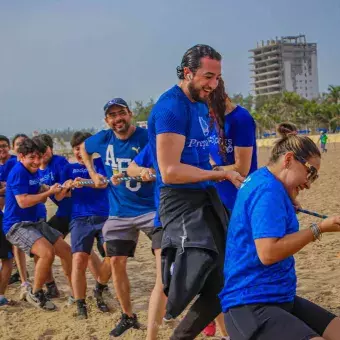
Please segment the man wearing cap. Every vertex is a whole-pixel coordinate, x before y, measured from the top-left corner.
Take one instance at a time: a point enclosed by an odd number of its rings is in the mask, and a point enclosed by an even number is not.
[[[101,131],[87,139],[81,147],[82,158],[96,187],[101,188],[108,186],[104,181],[105,177],[95,171],[92,154],[96,153],[100,154],[104,164],[107,177],[112,177],[113,183],[109,183],[109,190],[110,216],[103,228],[104,245],[107,255],[110,259],[113,279],[115,290],[122,309],[122,316],[120,321],[109,335],[116,337],[121,335],[130,328],[139,328],[137,317],[132,311],[130,295],[130,286],[126,268],[128,256],[133,258],[140,229],[150,238],[153,231],[153,222],[155,214],[154,193],[154,184],[150,182],[138,182],[134,180],[118,182],[119,177],[126,173],[127,167],[148,142],[148,135],[147,130],[131,125],[132,114],[125,100],[115,97],[104,106],[105,120],[110,129]]]

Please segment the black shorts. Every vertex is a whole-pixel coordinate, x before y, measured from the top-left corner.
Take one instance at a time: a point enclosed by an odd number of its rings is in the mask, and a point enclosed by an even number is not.
[[[2,223],[3,217],[1,214],[0,219],[0,259],[9,259],[13,258],[12,247],[11,243],[7,240],[2,228]]]
[[[231,308],[225,315],[225,321],[228,332],[232,340],[290,340],[306,340],[322,336],[325,330],[330,323],[336,316],[317,305],[305,299],[296,296],[292,303],[276,304],[271,305],[261,304],[247,305]]]
[[[54,229],[58,230],[61,234],[62,233],[64,239],[67,236],[70,230],[69,223],[70,225],[70,219],[69,217],[61,216],[54,215],[47,223]]]
[[[163,234],[163,228],[161,227],[155,227],[154,231],[153,232],[151,237],[152,241],[152,251],[154,254],[154,250],[159,249],[161,249],[162,238]]]

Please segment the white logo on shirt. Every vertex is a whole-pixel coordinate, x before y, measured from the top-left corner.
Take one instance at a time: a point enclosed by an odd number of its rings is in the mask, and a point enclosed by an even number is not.
[[[118,170],[119,173],[125,172],[127,169],[132,160],[128,158],[115,158],[114,153],[113,145],[108,145],[106,152],[106,156],[105,163],[106,166],[110,166],[113,170]],[[141,187],[141,183],[139,182],[138,181],[134,187],[131,186],[131,181],[126,181],[126,186],[130,191],[134,192],[138,191]],[[127,163],[127,166],[122,165]]]
[[[201,126],[202,131],[204,135],[204,136],[208,136],[209,134],[209,126],[207,122],[205,121],[203,117],[199,117],[199,122]]]
[[[29,180],[29,185],[35,185],[40,184],[40,179],[36,179],[32,180],[33,179]]]

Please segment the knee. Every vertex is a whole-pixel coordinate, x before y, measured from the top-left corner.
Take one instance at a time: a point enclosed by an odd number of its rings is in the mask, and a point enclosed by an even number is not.
[[[54,261],[55,256],[55,252],[53,247],[51,246],[47,247],[46,247],[43,252],[41,258],[42,258],[51,263]]]
[[[85,271],[87,267],[88,261],[88,255],[84,253],[76,253],[74,254],[73,255],[72,264],[74,268]]]
[[[125,257],[111,257],[110,261],[111,265],[114,270],[125,270],[127,262],[127,258]]]

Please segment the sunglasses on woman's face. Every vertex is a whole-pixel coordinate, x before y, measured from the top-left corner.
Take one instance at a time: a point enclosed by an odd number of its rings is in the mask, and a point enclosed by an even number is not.
[[[312,183],[319,177],[318,172],[318,171],[316,168],[303,158],[298,156],[294,156],[296,160],[306,167],[308,173],[307,178],[307,180],[311,183]]]

